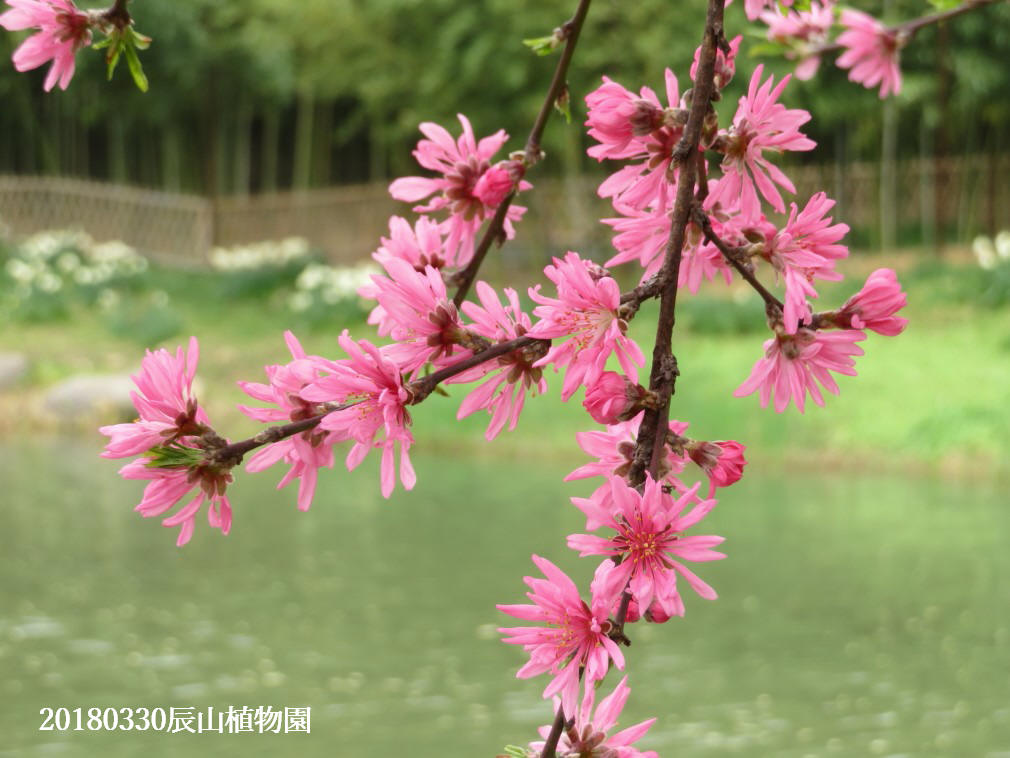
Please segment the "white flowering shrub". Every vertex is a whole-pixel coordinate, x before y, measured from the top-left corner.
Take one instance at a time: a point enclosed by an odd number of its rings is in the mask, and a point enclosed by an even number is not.
[[[215,247],[207,257],[213,270],[218,273],[222,284],[222,294],[226,296],[261,296],[279,288],[292,286],[299,273],[317,258],[317,254],[305,238],[291,237],[278,241],[267,241],[230,247]]]
[[[371,283],[371,275],[381,273],[379,267],[370,261],[347,267],[337,267],[321,264],[312,264],[305,267],[295,280],[295,290],[289,297],[287,303],[290,310],[312,323],[337,323],[341,319],[362,318],[372,307],[358,296],[358,290],[363,286]]]
[[[1010,304],[1010,231],[1002,230],[991,239],[985,236],[979,236],[974,239],[972,249],[979,266],[985,273],[980,299],[986,305],[996,307]]]
[[[38,233],[18,243],[8,246],[3,268],[5,279],[2,298],[7,311],[15,318],[30,319],[45,319],[63,316],[71,303],[82,300],[88,304],[110,299],[104,293],[134,285],[149,266],[148,261],[133,248],[120,241],[97,243],[84,232],[70,230],[55,230]]]

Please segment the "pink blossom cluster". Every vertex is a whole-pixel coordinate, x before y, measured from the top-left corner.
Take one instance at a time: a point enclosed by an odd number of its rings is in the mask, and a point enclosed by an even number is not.
[[[786,213],[782,190],[795,195],[795,186],[772,159],[784,151],[808,151],[816,145],[799,130],[811,115],[781,103],[789,77],[777,83],[757,66],[728,129],[706,124],[701,143],[722,156],[718,169],[705,165],[699,198],[715,236],[735,250],[735,262],[721,252],[710,235],[690,223],[678,270],[679,284],[695,294],[704,280],[733,281],[731,264],[755,271],[758,262],[767,262],[785,289],[784,301],[769,305],[768,320],[775,337],[765,345],[765,356],[736,393],[745,394],[759,390],[763,405],[774,395],[776,411],[783,411],[791,399],[802,412],[807,394],[822,405],[821,388],[838,392],[832,373],[855,374],[853,357],[863,352],[853,344],[865,338],[860,321],[830,312],[815,314],[809,302],[818,298],[817,281],[841,281],[837,263],[849,255],[843,240],[849,228],[828,215],[835,204],[824,192],[815,193],[802,208],[793,202],[784,223],[773,221],[772,213]],[[673,201],[681,167],[674,165],[677,83],[669,68],[665,74],[670,105],[665,110],[650,89],[642,88],[640,98],[609,79],[587,97],[589,135],[601,142],[587,151],[598,159],[639,161],[620,168],[600,185],[600,196],[611,197],[618,216],[603,220],[615,230],[613,243],[618,252],[607,265],[636,262],[643,266],[642,282],[661,272],[670,233]],[[643,401],[617,379],[608,377],[599,387],[591,386],[602,374],[589,375],[586,407],[596,419],[608,424],[634,414]],[[830,26],[831,7],[814,5],[810,11],[791,11],[786,17],[767,9],[764,17],[777,25],[776,34],[817,42]],[[861,297],[872,308],[879,308],[876,319],[895,319],[894,313],[904,305],[904,297],[893,273],[888,277],[873,275],[872,293]],[[738,39],[717,57],[715,85],[725,88],[734,73]],[[898,319],[881,333],[898,334]],[[843,330],[835,335],[821,331],[829,329]]]
[[[194,531],[196,516],[204,502],[208,502],[208,524],[228,534],[231,523],[231,506],[225,491],[231,475],[203,455],[208,442],[203,435],[210,430],[207,416],[193,393],[193,384],[199,356],[199,344],[194,336],[185,351],[180,346],[174,355],[163,349],[146,353],[139,372],[132,377],[137,390],[131,394],[138,417],[134,422],[102,427],[99,431],[110,439],[102,455],[107,458],[139,457],[119,470],[122,478],[148,481],[141,501],[134,509],[146,518],[164,515],[195,488],[198,492],[191,501],[161,522],[166,527],[181,527],[177,542],[180,547],[189,541]]]
[[[901,77],[899,63],[899,51],[907,41],[907,34],[888,27],[864,12],[847,8],[840,11],[840,22],[843,29],[834,43],[843,50],[837,61],[838,66],[849,71],[849,79],[868,88],[879,87],[880,99],[899,94],[901,90]],[[784,46],[786,58],[798,60],[796,75],[799,79],[810,79],[816,74],[822,53],[831,48],[829,37],[835,22],[836,9],[832,0],[819,3],[813,0],[808,10],[791,9],[783,13],[774,6],[760,11],[759,17],[768,27],[767,38]]]
[[[781,152],[808,152],[815,144],[801,130],[811,114],[782,103],[790,77],[776,81],[757,66],[729,124],[721,129],[714,109],[706,116],[697,153],[681,150],[691,99],[682,97],[675,73],[665,70],[665,104],[648,86],[634,92],[607,78],[586,98],[591,157],[624,162],[598,189],[612,204],[615,254],[604,266],[570,250],[543,269],[553,291],[530,287],[531,312],[525,312],[517,291],[475,281],[476,301],[463,300],[478,231],[496,212],[509,238],[524,209],[511,205],[513,194],[527,189],[524,157],[491,162],[508,138],[502,130],[478,141],[465,116],[458,139],[437,124],[425,123],[414,156],[436,176],[399,178],[389,188],[395,198],[418,204],[416,221],[394,216],[372,257],[383,267],[359,293],[376,303],[368,319],[388,344],[353,339],[346,330],[336,339],[344,358],[310,355],[291,331],[284,334],[291,360],[265,368],[266,382],[239,382],[256,404],[239,406],[251,420],[273,425],[243,443],[232,444],[215,433],[192,391],[199,349],[194,338],[185,352],[149,351],[135,377],[137,421],[101,428],[109,438],[105,457],[139,457],[121,470],[124,477],[150,481],[137,510],[145,516],[164,515],[194,489],[197,495],[162,523],[180,527],[179,546],[190,540],[198,511],[207,502],[209,524],[227,534],[232,518],[226,487],[244,454],[257,449],[245,466],[253,473],[283,462],[287,467],[278,487],[298,481],[297,506],[309,510],[321,468],[332,467],[340,445],[349,471],[378,449],[381,493],[388,498],[398,482],[409,491],[417,483],[409,452],[414,443],[410,410],[440,383],[473,385],[458,407],[458,418],[486,411],[488,441],[516,426],[528,396],[547,392],[546,369],[565,372],[559,393],[565,402],[584,389],[583,407],[604,429],[580,432],[575,439],[590,459],[565,480],[598,479],[590,496],[569,498],[586,519],[585,532],[568,535],[567,546],[582,557],[598,557],[587,599],[567,574],[545,557],[531,557],[542,576],[525,576],[528,603],[496,606],[525,624],[498,630],[528,656],[517,677],[548,675],[544,698],[553,698],[566,723],[559,745],[563,755],[656,756],[631,746],[652,725],[650,720],[609,735],[630,692],[626,678],[597,704],[595,690],[612,667],[624,669],[625,625],[644,620],[660,624],[685,615],[684,585],[706,600],[717,596],[692,565],[721,559],[722,536],[693,532],[717,505],[716,493],[740,480],[747,463],[740,441],[689,438],[687,421],[669,420],[670,386],[638,384],[646,355],[629,334],[629,322],[649,295],[622,292],[611,266],[635,261],[642,269],[639,282],[673,286],[671,227],[678,191],[690,183],[692,202],[676,283],[696,294],[704,280],[754,286],[762,295],[771,338],[736,396],[757,393],[762,406],[805,408],[806,397],[823,406],[823,391],[838,393],[835,375],[853,375],[868,330],[893,337],[904,329],[905,296],[893,270],[879,269],[839,309],[814,312],[818,281],[839,282],[848,227],[829,216],[835,204],[823,191],[787,207],[783,192],[796,195],[795,186],[775,162]],[[826,5],[772,19],[786,36],[817,40]],[[715,61],[715,88],[723,92],[736,76],[739,36],[720,50]],[[756,279],[766,269],[784,289],[781,301]],[[770,14],[763,1],[747,0],[747,15]],[[689,75],[698,78],[700,53]]]
[[[421,123],[420,130],[425,137],[419,142],[413,154],[422,167],[437,173],[437,177],[414,176],[396,179],[389,187],[390,194],[397,200],[413,203],[428,198],[427,204],[414,206],[414,211],[425,214],[445,211],[449,215],[438,226],[444,241],[437,255],[449,265],[465,266],[473,256],[476,236],[481,225],[512,192],[531,189],[532,185],[522,179],[525,169],[522,161],[511,158],[494,164],[490,162],[509,137],[503,129],[478,141],[469,120],[460,113],[458,118],[462,126],[462,134],[456,139],[442,126],[429,122]],[[507,238],[514,237],[514,225],[526,211],[522,206],[509,205],[503,229]],[[424,252],[429,256],[437,251],[427,248]]]

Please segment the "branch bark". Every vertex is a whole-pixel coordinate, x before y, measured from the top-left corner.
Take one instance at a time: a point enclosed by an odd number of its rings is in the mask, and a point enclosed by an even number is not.
[[[675,204],[671,219],[671,229],[660,274],[660,308],[649,387],[660,399],[659,408],[645,412],[637,440],[634,460],[627,476],[631,486],[642,486],[647,471],[656,476],[663,456],[665,433],[669,418],[669,406],[679,372],[672,346],[680,265],[687,227],[695,199],[695,187],[698,177],[698,162],[692,159],[698,150],[703,125],[715,93],[714,74],[717,51],[723,38],[723,0],[709,0],[705,29],[688,120],[684,133],[674,153],[674,157],[680,157]]]
[[[695,206],[693,220],[701,229],[706,239],[717,247],[723,256],[758,293],[764,300],[767,306],[777,308],[781,313],[784,309],[783,303],[765,287],[754,275],[741,259],[741,254],[739,249],[730,246],[715,233],[708,216],[700,207]]]

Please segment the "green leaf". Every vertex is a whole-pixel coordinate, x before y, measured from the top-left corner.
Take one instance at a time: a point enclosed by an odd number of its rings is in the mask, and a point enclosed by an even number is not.
[[[205,454],[202,450],[188,447],[175,443],[151,448],[145,455],[151,460],[145,465],[149,468],[183,468],[188,469],[199,465],[203,460]]]
[[[532,49],[537,55],[544,56],[551,54],[559,45],[559,41],[556,35],[552,34],[551,36],[524,39],[523,44]]]
[[[137,87],[143,92],[147,92],[149,87],[147,78],[143,71],[139,58],[136,51],[136,47],[132,44],[126,44],[124,47],[127,63],[132,77]]]
[[[782,44],[768,41],[751,45],[749,49],[749,53],[750,57],[776,56],[781,56],[787,48]]]
[[[121,39],[117,39],[116,44],[109,46],[109,51],[106,56],[107,68],[107,77],[110,82],[124,47],[123,41]]]
[[[151,38],[141,34],[131,27],[128,30],[134,46],[139,50],[144,50],[148,49],[152,40]]]

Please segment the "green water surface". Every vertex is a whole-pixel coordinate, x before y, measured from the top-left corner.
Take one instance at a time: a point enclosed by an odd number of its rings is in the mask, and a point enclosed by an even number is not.
[[[522,601],[530,553],[547,556],[585,583],[596,564],[565,549],[563,535],[584,530],[580,515],[566,500],[592,487],[561,483],[566,463],[416,455],[417,489],[382,501],[372,460],[352,475],[340,469],[323,477],[311,511],[298,513],[292,491],[273,492],[280,470],[244,478],[233,487],[234,528],[227,538],[200,523],[190,546],[174,548],[175,532],[131,512],[141,488],[115,478],[116,463],[98,460],[94,446],[62,442],[0,449],[0,756],[492,756],[507,744],[525,743],[552,714],[540,695],[546,679],[519,681],[513,677],[525,656],[500,642],[495,627],[510,623],[493,605]],[[1010,505],[1006,491],[994,485],[811,472],[750,472],[695,532],[724,534],[727,560],[697,568],[721,595],[712,603],[686,592],[687,616],[664,625],[633,625],[627,659],[632,693],[622,725],[656,715],[659,720],[639,746],[670,756],[1010,756]],[[311,734],[174,734],[130,731],[39,731],[44,707],[171,707],[225,708],[233,706],[311,707]]]

